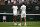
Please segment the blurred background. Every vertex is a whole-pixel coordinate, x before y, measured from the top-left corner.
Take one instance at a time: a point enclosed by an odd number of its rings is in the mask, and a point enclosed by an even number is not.
[[[19,10],[23,2],[26,6],[26,14],[40,14],[40,0],[0,0],[0,13],[5,13],[3,12],[9,13],[13,13],[12,10],[13,12],[12,8],[13,4],[14,4],[17,3],[15,4],[19,7],[18,10]],[[40,15],[27,15],[26,19],[28,20],[26,21],[40,21]],[[13,15],[6,15],[4,16],[7,16],[6,19],[7,22],[9,22],[13,21]],[[2,19],[4,15],[2,15],[4,14],[0,14],[0,22],[4,21],[2,20],[4,19]],[[20,15],[18,16],[17,17],[17,21],[20,21],[19,17],[20,19]],[[24,20],[23,19],[23,21],[24,21]]]

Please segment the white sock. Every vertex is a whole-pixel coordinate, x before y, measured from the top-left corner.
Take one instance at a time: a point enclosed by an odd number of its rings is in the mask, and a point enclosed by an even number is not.
[[[26,21],[25,24],[26,26]]]
[[[21,23],[20,22],[20,24],[21,24]]]

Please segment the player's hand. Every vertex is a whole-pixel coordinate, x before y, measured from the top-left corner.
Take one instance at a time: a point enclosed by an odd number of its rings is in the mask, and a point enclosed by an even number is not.
[[[18,10],[18,15],[20,13]]]
[[[17,12],[20,13],[20,11]]]

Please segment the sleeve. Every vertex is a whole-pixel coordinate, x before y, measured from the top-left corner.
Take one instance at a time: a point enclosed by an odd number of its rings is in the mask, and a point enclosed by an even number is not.
[[[19,9],[22,9],[22,5],[21,8]]]
[[[26,8],[25,7],[25,9],[26,9]]]
[[[18,10],[18,7],[17,8]]]

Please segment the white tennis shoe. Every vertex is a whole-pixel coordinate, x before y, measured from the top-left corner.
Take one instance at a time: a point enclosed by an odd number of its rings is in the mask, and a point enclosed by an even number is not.
[[[18,23],[14,23],[15,27],[17,24]]]
[[[21,26],[21,22],[20,24],[17,25]]]

